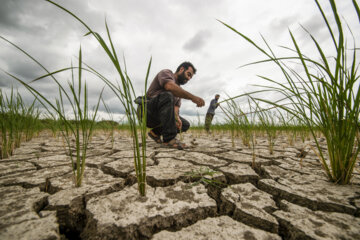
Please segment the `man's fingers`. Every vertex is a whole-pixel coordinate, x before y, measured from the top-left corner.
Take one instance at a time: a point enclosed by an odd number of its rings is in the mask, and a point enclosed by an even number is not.
[[[200,105],[199,103],[200,107],[201,107],[205,105],[205,103],[203,99],[200,99]]]
[[[197,107],[201,107],[205,105],[205,101],[201,98],[198,97],[192,100],[197,106]]]

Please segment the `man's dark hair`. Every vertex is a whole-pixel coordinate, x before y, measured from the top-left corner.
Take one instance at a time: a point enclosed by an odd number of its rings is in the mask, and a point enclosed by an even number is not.
[[[184,67],[185,71],[190,67],[192,67],[193,71],[194,69],[194,73],[195,75],[197,70],[196,69],[191,62],[184,62],[180,64],[176,70],[176,72],[180,71],[180,68],[183,67]]]

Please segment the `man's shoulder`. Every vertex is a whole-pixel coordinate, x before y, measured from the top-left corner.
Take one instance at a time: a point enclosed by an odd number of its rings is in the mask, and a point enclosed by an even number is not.
[[[166,79],[170,80],[174,80],[175,82],[174,74],[171,70],[167,69],[164,69],[162,70],[158,73],[156,78],[163,80]]]
[[[159,74],[161,73],[166,74],[173,74],[173,72],[169,69],[164,69],[160,71]]]

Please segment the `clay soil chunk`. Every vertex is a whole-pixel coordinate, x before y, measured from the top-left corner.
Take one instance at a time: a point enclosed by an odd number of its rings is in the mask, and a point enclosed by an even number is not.
[[[227,164],[227,162],[223,160],[221,160],[215,157],[207,155],[207,154],[195,152],[190,152],[182,151],[184,152],[178,151],[174,151],[176,152],[162,152],[156,155],[156,158],[174,158],[179,160],[183,160],[191,162],[195,164],[209,166],[215,167],[219,167]]]
[[[280,236],[257,229],[253,228],[241,223],[234,220],[227,216],[222,216],[217,218],[208,218],[204,220],[201,220],[194,224],[188,227],[184,228],[177,232],[172,232],[165,230],[158,233],[153,236],[152,240],[166,240],[170,239],[177,240],[187,240],[191,239],[202,240],[216,240],[220,239],[233,240],[249,240],[253,239],[262,240],[279,240],[282,238]]]
[[[100,170],[95,168],[86,168],[81,187],[75,187],[73,179],[74,177],[72,172],[66,175],[51,179],[50,180],[50,185],[48,191],[53,192],[58,191],[50,196],[49,197],[49,203],[46,209],[57,211],[58,222],[62,230],[65,234],[69,234],[69,232],[81,232],[85,224],[85,212],[86,202],[90,199],[101,195],[105,195],[123,189],[124,187],[125,180],[120,178],[114,178],[113,176],[105,174]]]
[[[24,161],[7,161],[3,162],[0,162],[0,176],[11,175],[9,174],[19,173],[27,171],[36,170],[36,167],[32,164],[28,162]]]
[[[132,148],[133,147],[132,144],[132,139],[130,138],[125,138],[120,141],[116,140],[113,148],[113,150],[114,150],[118,152],[119,151],[129,151],[129,152],[133,151]]]
[[[228,184],[233,184],[244,183],[249,182],[256,183],[259,178],[259,177],[251,167],[247,164],[240,164],[235,162],[227,166],[219,168],[219,171],[223,172],[227,179],[228,180]]]
[[[253,185],[249,183],[233,185],[223,190],[220,197],[222,203],[220,208],[223,213],[228,214],[232,214],[233,218],[246,224],[250,226],[262,229],[270,232],[277,233],[278,231],[278,224],[276,220],[270,213],[277,209],[276,205],[270,194],[264,192],[259,190]]]
[[[36,213],[47,204],[48,193],[41,192],[39,188],[26,189],[19,186],[11,186],[7,187],[0,187],[0,199],[1,203],[0,208],[0,229],[11,225],[20,223],[24,221],[32,220],[40,218]]]
[[[158,165],[151,166],[147,167],[147,181],[149,185],[154,186],[162,186],[162,187],[171,185],[178,181],[185,180],[190,180],[190,176],[188,175],[192,170],[196,172],[197,171],[201,171],[206,170],[206,167],[201,166],[197,166],[193,164],[186,161],[176,160],[172,158],[161,158]],[[214,174],[213,178],[221,182],[225,182],[225,177],[221,172]]]
[[[120,159],[114,160],[103,165],[101,168],[105,173],[110,174],[117,177],[127,177],[128,174],[134,171],[134,157],[124,157]],[[150,166],[154,165],[154,161],[150,158],[146,158],[146,166]]]
[[[314,211],[285,201],[281,201],[280,208],[284,210],[274,212],[274,214],[277,218],[280,224],[284,229],[286,239],[313,239],[326,240],[351,239],[356,240],[360,239],[360,219],[347,214],[323,212],[321,211]]]
[[[163,188],[152,188],[148,185],[146,197],[140,197],[136,184],[121,191],[104,196],[92,199],[88,202],[87,207],[88,222],[82,236],[88,239],[138,239],[142,237],[150,237],[156,231],[169,228],[177,229],[188,225],[197,221],[208,217],[215,216],[216,212],[216,202],[206,194],[205,186],[199,185],[189,189],[185,184],[180,182],[172,186]]]
[[[248,165],[252,164],[253,160],[252,159],[252,155],[239,152],[231,151],[227,151],[227,152],[216,154],[214,155],[217,157],[222,158],[233,161],[241,163],[250,164]],[[274,160],[256,157],[255,161],[257,164],[268,165],[272,164]]]
[[[56,216],[56,211],[51,213],[47,213],[45,217],[29,220],[23,221],[19,223],[9,226],[4,229],[0,229],[0,239],[3,240],[45,240],[60,240],[59,229]]]
[[[309,177],[310,175],[312,181],[317,180],[322,180],[320,181],[326,180],[326,177],[324,172],[321,168],[321,166],[314,167],[316,166],[311,165],[311,167],[304,166],[306,167],[301,167],[299,160],[297,164],[293,164],[289,163],[287,159],[283,159],[285,160],[281,160],[281,164],[278,165],[266,166],[263,167],[264,173],[270,178],[274,179],[274,180],[282,178],[291,180],[293,178],[298,176],[302,176],[300,177],[304,182],[309,181]]]
[[[105,174],[100,170],[95,168],[86,168],[82,182],[81,187],[76,187],[73,180],[74,176],[72,172],[66,175],[50,179],[51,188],[54,188],[57,192],[49,197],[49,206],[61,206],[68,205],[76,198],[80,196],[84,196],[86,200],[91,197],[112,192],[117,191],[124,188],[124,184],[125,180],[120,178],[115,178],[111,175]]]
[[[282,152],[278,152],[273,149],[273,153],[271,155],[268,146],[268,145],[261,146],[257,145],[255,145],[255,155],[258,157],[268,159],[278,159],[284,157],[284,155]],[[248,154],[248,155],[252,155],[252,149],[251,149],[247,147],[245,149],[244,147],[242,152]]]
[[[324,211],[345,213],[354,215],[357,209],[351,203],[351,199],[356,199],[360,197],[360,186],[356,185],[336,185],[333,183],[326,181],[317,179],[317,177],[312,175],[292,175],[292,178],[280,178],[276,181],[271,179],[263,179],[259,181],[258,187],[262,190],[279,197],[283,199],[301,206],[305,206],[313,210],[320,210]]]
[[[15,148],[14,150],[14,154],[19,155],[25,155],[34,154],[40,152],[40,150],[35,148],[35,147],[31,146],[22,146],[19,148]],[[37,146],[38,149],[40,147],[38,146]]]
[[[213,140],[209,138],[210,139],[207,139],[202,136],[201,138],[194,138],[186,139],[185,141],[186,145],[190,147],[192,152],[193,151],[205,153],[215,153],[223,151],[222,146],[218,143],[222,143]]]
[[[277,166],[280,168],[284,169],[284,171],[288,171],[289,172],[294,171],[298,172],[302,174],[308,174],[306,175],[312,174],[317,175],[319,179],[324,179],[324,171],[322,168],[321,163],[313,159],[311,160],[307,160],[301,159],[303,160],[290,158],[286,158],[281,160],[279,165]]]
[[[116,161],[115,159],[103,156],[96,156],[94,157],[90,157],[86,159],[86,165],[90,167],[96,168],[100,168],[99,169],[104,165],[110,162]]]
[[[9,176],[0,177],[0,185],[6,186],[13,185],[20,185],[28,187],[45,186],[47,179],[58,176],[61,176],[71,172],[71,166],[70,164],[66,166],[59,166],[48,168],[44,168],[36,171],[32,171],[21,173],[14,174]]]
[[[111,158],[120,159],[120,160],[124,158],[133,158],[134,154],[133,150],[130,149],[128,150],[119,151],[108,156]]]
[[[33,162],[38,165],[42,168],[54,167],[59,166],[66,165],[70,165],[71,163],[70,157],[64,154],[60,155],[55,155],[43,157],[29,159],[31,160],[28,161]]]

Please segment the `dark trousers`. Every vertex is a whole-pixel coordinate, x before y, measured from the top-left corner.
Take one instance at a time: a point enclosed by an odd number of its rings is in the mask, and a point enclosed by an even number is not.
[[[214,116],[214,114],[208,113],[207,112],[205,119],[205,129],[208,133],[209,132],[212,120]]]
[[[158,96],[150,99],[147,103],[147,127],[152,128],[152,131],[157,135],[162,135],[164,142],[168,142],[172,139],[176,137],[176,136],[180,131],[176,126],[175,116],[174,109],[174,99],[172,93],[168,91],[160,93]],[[180,116],[180,120],[182,121],[182,127],[181,132],[185,132],[190,128],[190,123],[185,119]]]

